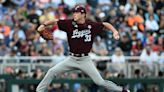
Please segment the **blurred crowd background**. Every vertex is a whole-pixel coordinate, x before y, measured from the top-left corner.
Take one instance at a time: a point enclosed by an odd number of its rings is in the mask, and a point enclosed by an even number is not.
[[[94,21],[101,22],[105,21],[111,23],[120,33],[121,39],[118,41],[112,39],[112,35],[110,32],[104,31],[98,35],[94,42],[93,48],[92,52],[97,55],[104,56],[111,55],[121,49],[122,54],[126,56],[141,56],[145,57],[145,55],[152,57],[155,56],[162,56],[164,48],[163,43],[164,34],[163,36],[164,24],[164,15],[163,0],[83,0],[79,1],[73,0],[69,1],[59,0],[1,0],[0,7],[0,55],[3,56],[7,55],[18,56],[49,56],[61,54],[68,55],[68,49],[66,34],[58,29],[55,25],[52,30],[54,31],[54,41],[46,41],[40,37],[36,30],[38,26],[48,20],[57,19],[66,19],[71,18],[71,10],[74,6],[79,4],[85,6],[87,10],[87,19]],[[144,53],[146,49],[147,53]]]
[[[69,50],[67,40],[67,36],[65,32],[59,30],[57,26],[52,26],[52,29],[54,37],[54,41],[47,41],[40,37],[36,30],[38,26],[48,20],[57,19],[68,19],[72,17],[71,12],[72,8],[76,5],[82,5],[86,7],[87,13],[87,19],[92,21],[101,22],[105,21],[110,23],[119,31],[121,39],[117,41],[112,38],[112,32],[107,31],[105,30],[102,32],[95,38],[92,50],[90,54],[92,57],[101,56],[111,56],[110,62],[119,63],[124,63],[128,61],[124,58],[127,56],[138,56],[140,60],[134,61],[136,62],[150,64],[155,63],[164,64],[164,58],[159,58],[164,56],[164,1],[162,0],[0,0],[0,56],[5,57],[29,56],[33,57],[38,56],[52,56],[56,59],[50,62],[54,62],[55,64],[61,61],[68,56]],[[105,70],[106,64],[106,60],[105,63],[97,63],[97,67],[102,73],[107,79],[111,75]],[[39,79],[43,77],[44,73],[40,68],[34,70],[33,78]],[[22,78],[26,77],[26,73],[22,70],[17,71],[17,78]],[[81,73],[73,73],[69,75],[72,78],[82,77],[86,76],[80,72]],[[134,77],[139,77],[142,75],[140,69],[136,69],[134,72]],[[119,69],[113,69],[114,67],[110,70],[119,71],[118,77],[123,77],[126,76],[122,74]],[[51,85],[49,89],[63,87],[59,84]],[[16,70],[12,70],[12,67],[7,67],[6,72],[12,73]],[[48,60],[37,60],[36,63],[49,62]],[[163,76],[164,72],[164,68],[163,70],[159,71],[159,76]],[[80,84],[76,84],[75,87],[76,91],[79,87],[80,89]],[[31,92],[35,87],[32,85],[29,92]],[[138,88],[144,85],[138,84]],[[8,62],[15,62],[13,59]],[[64,74],[60,77],[68,76]],[[27,62],[26,60],[22,60],[22,62]],[[122,68],[122,65],[118,67]],[[150,69],[152,68],[148,66]]]

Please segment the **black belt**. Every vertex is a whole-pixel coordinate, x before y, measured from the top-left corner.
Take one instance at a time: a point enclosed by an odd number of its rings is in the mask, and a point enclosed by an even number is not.
[[[76,54],[71,52],[68,54],[72,56],[79,57],[88,56],[88,53],[86,53]]]

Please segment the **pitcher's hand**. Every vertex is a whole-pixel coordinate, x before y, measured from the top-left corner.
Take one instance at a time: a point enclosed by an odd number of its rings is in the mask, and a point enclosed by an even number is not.
[[[45,25],[41,24],[43,25],[40,25],[37,29],[38,32],[40,32],[46,29]]]
[[[120,38],[119,33],[117,31],[113,33],[113,35],[114,39],[119,40]]]
[[[38,28],[37,32],[41,35],[40,36],[46,40],[53,40],[53,31],[50,29],[46,27],[44,26],[46,25],[40,25]]]

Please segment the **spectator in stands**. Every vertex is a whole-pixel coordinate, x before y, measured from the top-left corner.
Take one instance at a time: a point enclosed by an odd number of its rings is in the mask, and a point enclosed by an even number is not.
[[[39,53],[42,49],[44,47],[48,45],[45,45],[46,41],[42,38],[40,36],[37,32],[34,36],[34,39],[28,43],[30,44],[28,45],[31,45],[35,46],[37,52],[40,57],[41,53]]]
[[[10,50],[5,43],[3,34],[0,33],[0,56],[4,56],[10,52]]]
[[[137,9],[136,0],[128,0],[125,6],[124,13],[125,11],[125,15],[126,14],[130,12],[130,10],[134,10],[135,15],[137,13]]]
[[[142,43],[144,40],[144,38],[145,34],[141,31],[138,30],[140,29],[136,26],[133,26],[131,30],[130,31],[132,32],[129,32],[129,36],[130,36],[132,41],[137,41],[138,39],[141,40]]]
[[[24,70],[20,69],[19,69],[17,73],[16,79],[26,79],[27,77],[26,72]],[[27,91],[26,86],[23,84],[19,84],[21,85],[17,85],[19,86],[19,90],[20,92],[24,92]]]
[[[127,2],[127,0],[118,0],[119,5],[125,5]]]
[[[117,24],[118,20],[117,22],[118,18],[117,16],[116,13],[117,15],[116,10],[112,9],[114,10],[110,10],[108,15],[109,15],[105,20],[105,21],[115,25],[117,25]]]
[[[102,10],[104,12],[105,12],[106,15],[107,13],[110,9],[111,4],[111,0],[98,0],[98,8]]]
[[[63,42],[67,41],[67,36],[66,32],[64,32],[58,29],[56,29],[53,34],[55,40],[58,40],[59,43],[63,43]]]
[[[46,10],[48,9],[43,9],[43,13],[39,18],[39,20],[40,24],[41,24],[48,20],[52,20],[55,19],[55,16],[50,13],[48,13],[50,12]]]
[[[153,15],[149,15],[149,17],[145,22],[146,30],[150,31],[148,30],[155,32],[157,32],[159,28],[159,26],[157,22],[157,20],[156,22]]]
[[[115,48],[114,52],[111,58],[111,60],[114,65],[112,66],[114,71],[116,72],[114,73],[118,75],[122,73],[123,73],[125,67],[124,62],[125,64],[125,57],[122,50],[120,50],[122,49],[118,47],[116,48]]]
[[[144,15],[146,20],[148,20],[150,15],[152,15],[155,21],[158,22],[159,22],[159,16],[155,13],[154,12],[153,8],[150,4],[147,8],[147,13],[144,14],[146,15]]]
[[[34,9],[31,9],[29,14],[28,14],[27,18],[31,23],[39,25],[39,17],[36,12],[36,11],[35,7]]]
[[[79,1],[76,1],[76,5],[86,5],[87,4],[87,0],[83,0]]]
[[[125,58],[122,50],[120,50],[122,49],[118,47],[116,48],[115,48],[114,52],[111,58],[112,62],[115,63],[125,63]]]
[[[36,5],[37,7],[43,9],[48,7],[46,7],[50,2],[52,0],[36,0],[35,3],[36,1]]]
[[[56,16],[58,19],[66,19],[67,17],[66,13],[64,11],[65,7],[61,5],[59,5],[58,8]]]
[[[58,47],[57,47],[55,52],[53,56],[54,58],[54,63],[56,64],[60,62],[66,58],[66,56],[64,54],[64,50],[62,46]]]
[[[20,40],[20,45],[19,49],[21,54],[21,56],[28,56],[29,46],[27,41],[25,40]]]
[[[6,9],[3,5],[4,2],[6,2],[6,0],[1,0],[0,3],[0,20],[2,20],[3,19],[4,13],[6,10]]]
[[[36,30],[35,32],[37,26],[32,24],[33,23],[27,23],[26,26],[28,27],[25,31],[25,33],[27,41],[30,41],[34,39],[36,34]]]
[[[74,89],[73,87],[73,92],[81,92],[82,91],[81,84],[77,82],[78,83],[76,83],[73,85]],[[77,79],[78,77],[78,73],[72,73],[70,74],[71,78],[72,79]]]
[[[21,20],[26,20],[26,16],[23,14],[28,11],[26,9],[18,8],[17,12],[13,15],[13,21],[15,25],[21,25],[19,24],[23,21]]]
[[[29,0],[27,3],[27,9],[30,9],[28,10],[35,8],[36,4],[35,0]]]
[[[145,47],[142,52],[140,56],[140,63],[143,64],[143,68],[145,76],[151,76],[155,74],[153,74],[154,70],[154,63],[158,63],[159,57],[157,52],[152,50],[151,46],[149,45],[145,46]]]
[[[17,74],[16,78],[19,79],[25,79],[26,78],[26,74],[24,70],[20,69],[19,68]]]
[[[140,55],[144,47],[142,42],[139,38],[137,41],[136,48],[138,49],[139,53]]]
[[[28,55],[33,57],[38,56],[39,56],[39,54],[37,50],[35,45],[30,45],[29,48]]]
[[[33,73],[33,78],[38,79],[42,79],[44,75],[44,73],[42,69],[38,68],[36,68],[34,74]]]
[[[16,47],[19,48],[20,46],[20,40],[17,33],[15,31],[13,34],[13,37],[10,42],[9,45],[10,48]]]
[[[161,23],[159,23],[159,27],[162,31],[163,28],[164,31],[164,8],[162,13],[162,10],[161,13],[160,20],[162,21],[158,21]]]
[[[9,35],[10,40],[11,40],[15,37],[12,37],[17,34],[18,35],[18,39],[20,39],[25,40],[26,38],[26,36],[23,30],[20,29],[19,26],[15,25],[17,26],[14,26],[13,31],[12,29]]]
[[[136,83],[134,86],[134,92],[143,92],[144,91],[144,87],[143,84],[139,83]],[[142,73],[140,69],[135,69],[134,72],[134,78],[142,78],[142,76],[143,78]]]
[[[93,48],[92,46],[93,53],[97,54],[95,55],[106,56],[108,53],[106,46],[104,42],[101,38],[100,36],[97,36],[94,43],[93,44]]]
[[[12,18],[13,13],[14,15],[14,11],[10,8],[9,7],[8,12],[6,12],[3,16],[2,22],[3,21],[4,21],[4,25],[5,24],[11,28],[12,28],[14,24]]]
[[[163,8],[163,1],[161,0],[155,0],[153,3],[155,8],[153,9],[158,10],[159,10]]]
[[[43,78],[44,74],[43,70],[39,68],[36,68],[32,76],[32,78],[37,79],[38,80]],[[28,92],[35,92],[37,85],[29,85]]]
[[[55,45],[55,41],[54,43],[53,41],[54,49],[52,50],[54,54],[55,50],[55,48],[57,45],[58,43],[58,45],[62,45],[64,49],[64,55],[68,55],[69,53],[69,52],[68,48],[69,50],[68,46],[67,35],[65,32],[58,29],[57,29],[53,32],[54,40],[58,40],[57,44]]]
[[[133,39],[131,52],[131,56],[139,56],[140,55],[142,51],[144,46],[141,40],[136,38],[134,41],[134,38],[131,39]],[[136,36],[136,34],[132,34],[134,35],[132,37]]]
[[[67,16],[71,13],[70,8],[66,2],[65,4],[65,0],[61,0],[61,1],[58,5],[58,9],[61,5],[63,8],[63,13],[67,15],[65,16]]]
[[[5,24],[3,23],[5,22],[0,21],[0,34],[1,32],[4,36],[5,44],[9,45],[8,44],[9,40],[9,36],[11,29],[10,27]]]
[[[15,5],[19,7],[24,5],[26,2],[26,0],[11,0],[11,2],[15,4]]]
[[[98,8],[98,9],[95,10],[95,20],[99,22],[103,21],[105,18],[105,13],[101,11],[102,10]]]
[[[55,38],[54,38],[52,42],[52,50],[53,54],[55,54],[57,49],[58,48],[62,48],[62,44],[59,39]]]
[[[15,63],[19,62],[18,57],[16,56],[20,56],[20,52],[19,54],[18,49],[16,46],[12,47],[9,53],[5,55],[4,59],[5,58],[8,58],[9,57],[13,59],[9,59],[5,61],[8,63]]]
[[[121,35],[121,39],[119,43],[118,42],[118,47],[120,47],[123,51],[125,56],[129,56],[130,54],[129,49],[130,51],[132,47],[132,43],[130,39],[126,33],[124,33]]]
[[[144,30],[143,24],[144,20],[141,15],[134,13],[136,12],[132,9],[130,9],[129,14],[129,16],[127,18],[128,26],[133,27],[133,26],[137,26],[139,29],[140,30],[144,31],[142,30]]]
[[[50,50],[48,47],[43,47],[41,51],[40,52],[41,56],[51,56],[52,54],[51,48]]]
[[[4,72],[6,74],[14,75],[15,74],[14,70],[12,66],[7,66],[9,67],[5,67]]]
[[[11,65],[9,66],[4,66],[3,73],[2,71],[3,74],[1,75],[5,74],[10,75],[11,78],[15,78],[15,70],[13,66]]]
[[[163,52],[161,53],[160,53],[159,57],[161,57],[159,60],[160,65],[161,64],[164,64],[164,58],[163,60],[164,52]]]
[[[143,50],[140,56],[140,60],[142,64],[143,63],[151,64],[157,61],[158,60],[157,57],[158,57],[157,53],[153,51],[150,45],[147,45]]]
[[[24,5],[20,8],[18,8],[18,13],[24,17],[26,18],[24,19],[26,19],[30,11],[26,9],[28,8],[26,7],[28,6]]]
[[[158,45],[160,45],[159,51],[162,52],[163,52],[164,48],[164,40],[162,36],[159,36],[157,40]]]

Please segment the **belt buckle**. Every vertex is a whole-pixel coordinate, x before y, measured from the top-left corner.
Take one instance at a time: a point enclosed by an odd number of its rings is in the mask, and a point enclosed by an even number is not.
[[[83,52],[81,55],[82,57],[86,55],[84,54]]]
[[[78,56],[77,57],[81,54],[74,54],[74,56]]]
[[[70,53],[70,55],[78,57],[82,57],[87,55],[84,53],[80,54]]]
[[[69,53],[73,56],[74,56],[74,53]]]

